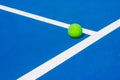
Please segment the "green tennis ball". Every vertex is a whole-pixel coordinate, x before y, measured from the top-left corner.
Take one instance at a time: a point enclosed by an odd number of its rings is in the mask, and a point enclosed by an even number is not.
[[[77,24],[78,23],[74,23],[70,25],[68,29],[68,35],[73,38],[78,38],[82,36],[82,29],[81,25]]]

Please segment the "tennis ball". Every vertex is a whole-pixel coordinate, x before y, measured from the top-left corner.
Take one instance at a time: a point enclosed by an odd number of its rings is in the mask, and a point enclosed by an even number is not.
[[[74,23],[70,25],[68,29],[68,35],[73,38],[78,38],[82,36],[82,29],[81,25],[77,24],[78,23]]]

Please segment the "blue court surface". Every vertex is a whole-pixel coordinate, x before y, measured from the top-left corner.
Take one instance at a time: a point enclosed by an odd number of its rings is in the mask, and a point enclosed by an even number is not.
[[[52,1],[44,0],[0,0],[0,80],[120,80],[120,0],[50,0]],[[71,23],[80,23],[83,27],[83,34],[81,38],[77,39],[73,39],[69,37],[67,33],[67,29]]]

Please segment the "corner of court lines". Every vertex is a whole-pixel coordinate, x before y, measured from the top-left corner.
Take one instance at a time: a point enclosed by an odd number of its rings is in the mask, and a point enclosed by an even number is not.
[[[120,28],[120,19],[116,20],[116,21],[112,23],[100,30],[96,32],[96,31],[91,30],[83,28],[83,32],[86,34],[90,35],[90,36],[76,44],[68,49],[58,54],[58,55],[47,61],[41,65],[35,68],[29,72],[18,78],[17,80],[37,80],[35,79],[39,78],[50,71],[64,62],[70,58],[77,54],[83,50],[96,42],[107,35],[108,34],[117,29],[118,28]],[[71,24],[64,23],[56,20],[50,19],[45,17],[30,13],[23,11],[13,8],[1,5],[0,4],[0,9],[2,10],[16,14],[29,18],[40,21],[54,25],[59,26],[57,27],[69,28],[67,27]]]

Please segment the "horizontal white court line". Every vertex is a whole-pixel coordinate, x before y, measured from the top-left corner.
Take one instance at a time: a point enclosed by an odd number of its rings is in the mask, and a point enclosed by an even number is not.
[[[116,21],[109,25],[97,32],[97,34],[92,35],[82,41],[68,49],[61,53],[55,57],[49,60],[36,68],[22,76],[23,77],[21,77],[16,80],[35,80],[39,78],[48,72],[61,64],[67,60],[75,55],[79,52],[83,50],[94,43],[108,34],[116,29],[120,27],[120,19]]]
[[[71,25],[66,23],[65,23],[51,19],[37,15],[23,11],[17,9],[11,8],[6,6],[0,5],[0,9],[3,10],[13,13],[23,16],[34,19],[40,21],[44,22],[55,25],[60,27],[67,28]],[[90,35],[92,35],[96,33],[95,31],[90,30],[83,28],[83,33]]]

